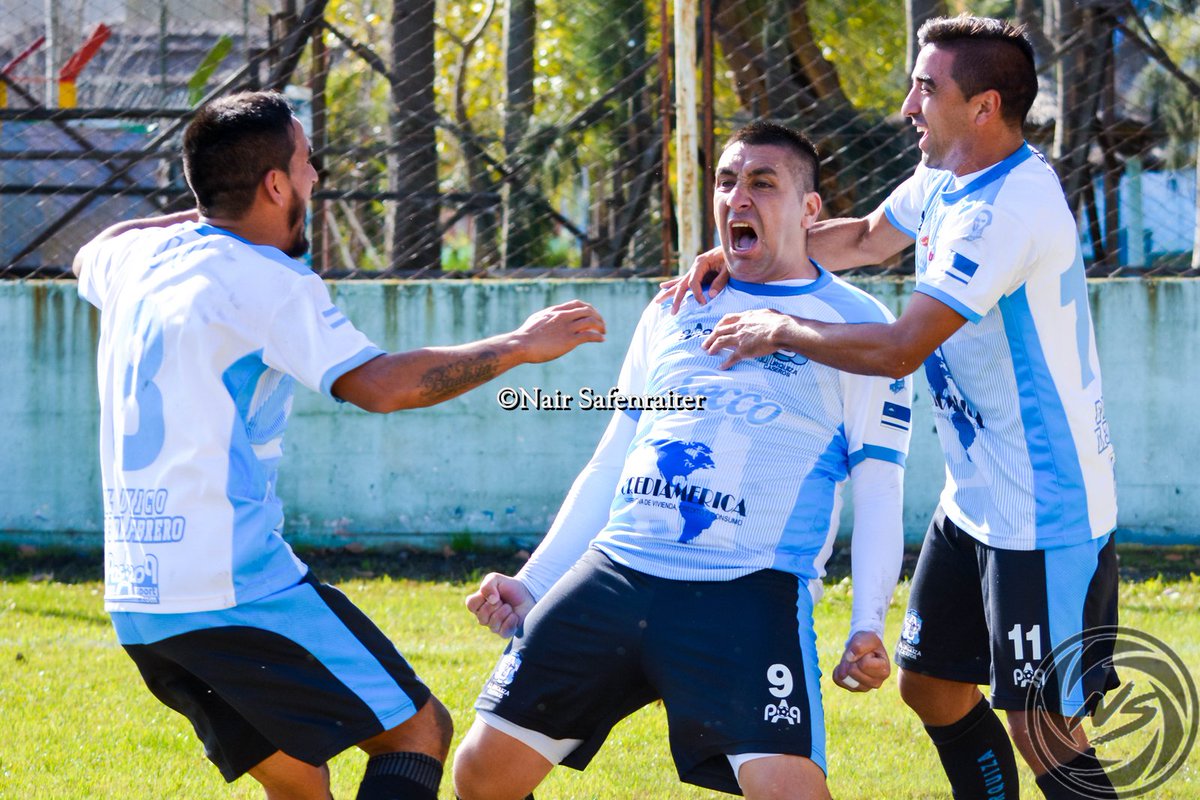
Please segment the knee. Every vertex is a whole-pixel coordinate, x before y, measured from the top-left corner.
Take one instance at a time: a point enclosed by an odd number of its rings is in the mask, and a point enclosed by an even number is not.
[[[983,697],[974,684],[943,680],[901,669],[898,676],[898,688],[902,699],[908,707],[914,711],[925,725],[940,726],[954,723],[968,714]]]
[[[399,752],[417,752],[432,756],[445,763],[453,736],[453,722],[450,713],[438,699],[431,695],[428,701],[415,715],[399,725],[359,744],[360,748],[370,756]]]
[[[933,693],[929,684],[922,675],[902,669],[898,671],[897,680],[899,694],[906,705],[920,715],[931,704]]]
[[[742,765],[737,776],[740,785],[747,800],[829,800],[829,794],[823,769],[810,759],[796,756],[773,756],[749,761]]]
[[[436,697],[431,696],[429,703],[431,710],[431,720],[432,735],[436,737],[440,745],[443,762],[448,754],[454,731],[453,719],[447,708]]]
[[[461,743],[455,753],[452,774],[452,781],[456,797],[462,800],[481,800],[488,797],[489,782],[488,777],[490,771],[486,764],[477,739],[469,733]]]

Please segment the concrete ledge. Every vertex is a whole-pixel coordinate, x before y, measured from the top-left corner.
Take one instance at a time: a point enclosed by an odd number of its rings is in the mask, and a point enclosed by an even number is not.
[[[495,400],[498,389],[511,387],[577,394],[583,386],[603,392],[613,385],[630,335],[657,282],[652,279],[512,281],[346,281],[330,285],[337,303],[360,328],[388,350],[457,343],[512,329],[537,308],[576,297],[593,303],[607,319],[608,342],[582,347],[555,363],[523,366],[465,396],[436,407],[378,417],[298,390],[278,490],[286,503],[291,540],[307,545],[334,546],[351,542],[438,546],[458,535],[486,545],[531,544],[542,536],[576,474],[585,465],[608,419],[606,411],[503,411]],[[98,536],[102,526],[95,371],[98,313],[77,297],[73,281],[0,281],[0,373],[5,376],[0,398],[0,467],[0,541],[69,544]],[[1200,448],[1200,431],[1186,403],[1200,386],[1200,281],[1181,279],[1110,279],[1090,282],[1090,297],[1105,381],[1106,409],[1117,454],[1120,526],[1138,541],[1200,543],[1200,473],[1188,461]],[[922,379],[918,379],[906,493],[905,526],[910,542],[921,538],[942,484],[942,467]],[[910,288],[906,280],[875,278],[854,280],[899,314]]]

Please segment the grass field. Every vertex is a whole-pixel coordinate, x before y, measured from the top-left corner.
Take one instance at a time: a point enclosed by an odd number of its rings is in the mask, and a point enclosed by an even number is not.
[[[97,555],[84,560],[9,549],[0,556],[0,798],[259,798],[263,795],[249,777],[227,787],[206,759],[185,720],[153,700],[117,643],[102,607]],[[476,625],[462,607],[462,599],[484,568],[485,559],[447,558],[444,562],[364,557],[328,560],[315,555],[310,559],[321,577],[337,584],[387,631],[453,714],[460,734],[470,725],[472,700],[501,650],[501,641]],[[822,682],[827,722],[831,791],[839,799],[878,798],[897,800],[950,797],[936,757],[912,714],[902,705],[893,680],[871,695],[852,695],[833,686],[826,675]],[[713,798],[726,796],[679,784],[668,752],[663,709],[653,705],[618,725],[589,771],[556,770],[537,793],[539,800],[601,798]],[[1158,636],[1178,653],[1194,676],[1200,673],[1200,580],[1189,574],[1200,570],[1195,550],[1122,551],[1122,623]],[[816,609],[822,664],[828,672],[838,658],[850,612],[850,590],[835,565],[824,601]],[[1200,757],[1193,753],[1185,766],[1150,798],[1200,798]],[[335,797],[351,799],[366,758],[356,751],[344,753],[331,763]],[[894,645],[908,588],[902,583],[893,602],[887,642]],[[1040,797],[1027,770],[1022,767],[1023,797]],[[1128,745],[1133,736],[1112,742],[1109,753]],[[512,568],[512,560],[486,563]],[[453,797],[445,784],[441,797]]]

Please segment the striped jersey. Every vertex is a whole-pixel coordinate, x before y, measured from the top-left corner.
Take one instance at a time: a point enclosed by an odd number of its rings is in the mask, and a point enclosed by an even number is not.
[[[1116,525],[1114,467],[1077,229],[1056,176],[1039,153],[1026,144],[987,171],[957,181],[951,172],[920,167],[883,204],[889,222],[916,240],[916,290],[949,306],[969,321],[932,354],[925,364],[935,420],[946,463],[946,484],[940,500],[950,520],[979,541],[1000,549],[1041,549],[1077,544],[1109,533]]]
[[[806,580],[820,578],[836,526],[838,490],[855,464],[869,457],[904,465],[910,429],[910,389],[906,381],[848,374],[785,351],[738,363],[730,370],[717,369],[722,359],[704,352],[700,345],[725,314],[767,307],[790,314],[831,322],[885,322],[893,318],[880,302],[819,268],[816,281],[753,284],[734,280],[706,306],[689,300],[677,316],[670,314],[670,303],[652,304],[643,314],[622,368],[618,386],[624,394],[653,396],[686,395],[704,399],[702,409],[636,411],[636,430],[628,448],[607,523],[591,544],[618,562],[648,574],[676,580],[730,580],[760,569],[784,570]]]
[[[283,511],[274,487],[295,381],[328,395],[337,377],[382,353],[338,311],[318,275],[272,246],[255,245],[210,224],[188,223],[137,230],[84,247],[80,255],[79,294],[101,310],[97,368],[101,408],[100,451],[103,486],[106,610],[169,613],[216,610],[255,600],[295,584],[307,571],[282,537]]]

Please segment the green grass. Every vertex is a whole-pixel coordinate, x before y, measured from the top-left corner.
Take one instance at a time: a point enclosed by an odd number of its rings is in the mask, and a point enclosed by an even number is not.
[[[0,798],[114,798],[140,796],[171,798],[261,798],[257,784],[247,777],[227,787],[206,759],[185,720],[158,703],[145,689],[135,669],[118,645],[102,608],[101,587],[90,567],[56,568],[57,580],[46,572],[13,569],[9,558],[0,578]],[[396,565],[364,560],[353,566],[322,569],[390,635],[454,715],[460,734],[470,725],[474,696],[500,653],[501,641],[473,623],[461,601],[480,569],[467,562],[440,578],[417,565],[404,574],[426,574],[423,580],[377,577]],[[822,682],[826,710],[831,792],[837,798],[929,799],[949,797],[937,759],[914,716],[901,704],[893,679],[879,693],[852,695],[833,686],[826,675]],[[726,796],[679,784],[670,759],[663,710],[655,704],[618,725],[589,771],[556,770],[537,793],[540,800],[599,798],[713,798]],[[1168,578],[1150,577],[1122,583],[1122,622],[1155,635],[1172,646],[1196,676],[1200,670],[1200,580],[1176,574]],[[827,673],[836,663],[850,613],[849,583],[834,579],[816,613],[822,663]],[[1186,764],[1153,798],[1200,798],[1200,757],[1194,753]],[[331,762],[335,797],[351,799],[366,758],[353,750]],[[894,645],[908,585],[902,584],[893,603],[887,639]],[[1022,766],[1023,797],[1039,797],[1028,771]],[[1190,569],[1195,556],[1189,553],[1185,564],[1167,564]],[[441,797],[452,798],[447,783]]]

